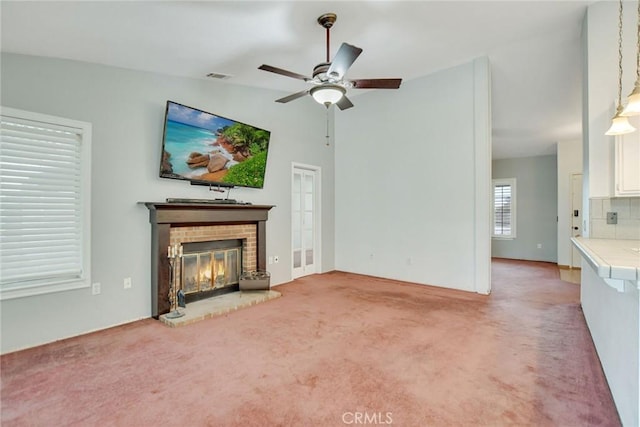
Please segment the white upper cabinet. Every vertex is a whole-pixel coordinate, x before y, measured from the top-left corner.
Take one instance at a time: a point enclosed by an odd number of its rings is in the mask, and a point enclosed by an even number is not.
[[[640,196],[640,119],[634,116],[631,121],[632,125],[638,130],[630,134],[623,135],[616,137],[615,150],[615,183],[614,190],[615,196]]]

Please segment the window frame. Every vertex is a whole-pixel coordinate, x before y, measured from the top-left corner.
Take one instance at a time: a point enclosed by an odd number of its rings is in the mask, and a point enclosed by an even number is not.
[[[492,179],[492,185],[491,204],[492,208],[491,217],[492,223],[491,228],[492,238],[498,240],[514,240],[517,236],[517,211],[517,197],[516,178],[502,178],[500,179]],[[496,209],[495,188],[498,186],[503,186],[508,184],[511,188],[510,212],[511,210],[511,232],[508,234],[496,234],[495,231]]]
[[[6,300],[84,288],[89,288],[91,284],[91,149],[92,123],[7,107],[0,106],[0,115],[9,118],[13,118],[19,121],[28,121],[50,126],[51,128],[62,127],[75,129],[80,137],[80,156],[79,160],[81,173],[80,183],[81,237],[81,259],[82,271],[79,278],[69,279],[63,279],[49,278],[12,284],[7,284],[0,286],[0,300]]]

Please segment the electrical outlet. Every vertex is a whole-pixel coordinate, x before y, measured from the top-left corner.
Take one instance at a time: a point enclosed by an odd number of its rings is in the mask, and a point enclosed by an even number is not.
[[[540,243],[538,243],[537,246],[538,249],[541,249],[542,248],[542,244]]]
[[[96,282],[92,284],[92,295],[97,295],[101,293],[101,284],[98,282]]]
[[[607,212],[607,217],[606,215],[607,223],[608,224],[617,224],[618,222],[618,213],[616,212]]]
[[[269,256],[268,259],[268,264],[271,264],[269,265],[273,264],[274,260],[274,257],[273,256]]]
[[[124,277],[123,283],[124,289],[130,289],[132,286],[132,279],[129,277],[125,278]]]
[[[274,256],[273,259],[274,263],[277,263],[275,264],[279,263],[279,256]]]

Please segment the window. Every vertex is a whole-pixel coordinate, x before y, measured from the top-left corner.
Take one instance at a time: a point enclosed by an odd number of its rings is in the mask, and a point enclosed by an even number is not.
[[[493,180],[493,232],[492,236],[495,238],[501,238],[512,239],[516,237],[516,178],[500,179]]]
[[[78,288],[90,286],[90,148],[91,124],[2,107],[0,116],[0,300]]]

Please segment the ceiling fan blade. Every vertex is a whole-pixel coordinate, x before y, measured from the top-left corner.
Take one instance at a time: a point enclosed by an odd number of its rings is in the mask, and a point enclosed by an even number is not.
[[[293,72],[264,64],[257,68],[258,69],[294,78],[299,79],[305,81],[309,81],[312,79],[308,77],[294,72]]]
[[[276,100],[275,102],[284,103],[286,103],[307,95],[309,92],[309,90],[305,90],[287,96]]]
[[[402,78],[388,78],[384,79],[368,79],[350,80],[354,88],[363,89],[398,89],[402,81]]]
[[[345,96],[347,95],[343,95],[342,97],[336,104],[340,110],[344,110],[350,108],[354,106],[350,100]]]
[[[343,42],[331,63],[331,65],[327,71],[327,75],[331,78],[341,79],[360,54],[362,53],[362,49]]]

